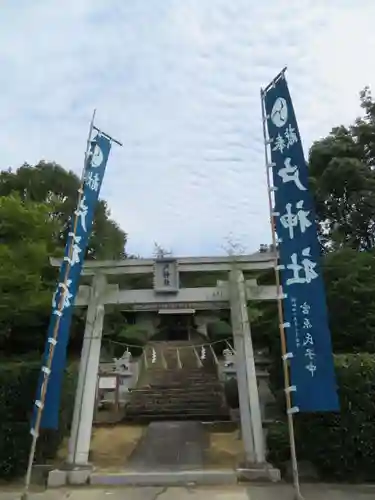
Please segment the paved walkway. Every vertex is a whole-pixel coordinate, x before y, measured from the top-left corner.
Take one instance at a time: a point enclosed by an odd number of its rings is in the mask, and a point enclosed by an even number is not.
[[[289,485],[279,485],[265,486],[239,486],[215,488],[133,488],[103,489],[89,488],[72,490],[67,489],[51,490],[30,494],[30,500],[177,500],[294,500],[293,490]],[[375,487],[328,486],[324,485],[303,485],[302,492],[305,500],[369,500],[375,497]],[[13,492],[0,489],[0,500],[20,500],[21,496],[20,492]]]
[[[149,425],[145,435],[137,446],[129,460],[127,467],[133,470],[144,471],[164,471],[173,472],[181,470],[198,470],[203,468],[205,436],[203,425],[199,422],[154,422]]]

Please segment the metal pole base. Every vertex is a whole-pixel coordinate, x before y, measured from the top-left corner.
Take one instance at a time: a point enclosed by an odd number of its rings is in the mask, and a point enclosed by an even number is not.
[[[301,493],[302,492],[297,492],[295,491],[293,496],[293,500],[305,500]]]

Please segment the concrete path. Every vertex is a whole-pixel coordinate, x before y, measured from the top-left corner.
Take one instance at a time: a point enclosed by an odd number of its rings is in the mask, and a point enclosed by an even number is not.
[[[30,500],[178,500],[294,500],[293,490],[289,485],[280,485],[266,486],[239,486],[215,488],[131,488],[106,489],[86,488],[73,490],[69,489],[49,490],[42,492],[35,492],[30,494]],[[304,485],[302,491],[305,500],[369,500],[375,497],[375,487],[361,486],[356,487],[346,486]],[[0,489],[0,500],[20,500],[21,492],[8,491]]]
[[[164,471],[173,472],[183,470],[193,470],[202,469],[203,465],[205,441],[205,434],[203,426],[200,422],[182,422],[154,422],[149,425],[145,434],[131,456],[127,465],[129,469],[141,471]]]

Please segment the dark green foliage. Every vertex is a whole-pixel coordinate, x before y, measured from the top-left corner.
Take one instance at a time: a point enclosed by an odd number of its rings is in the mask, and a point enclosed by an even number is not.
[[[295,417],[295,430],[298,456],[299,460],[308,460],[316,467],[322,479],[331,480],[360,481],[375,481],[375,356],[370,354],[335,356],[335,362],[341,408],[340,413],[300,414]],[[288,432],[286,423],[279,422],[272,425],[268,434],[269,460],[275,464],[279,464],[289,458]]]
[[[326,254],[323,258],[323,270],[326,288],[327,302],[333,349],[334,353],[375,352],[375,251],[358,252],[349,248],[344,248]],[[252,333],[256,335],[258,339],[262,339],[265,346],[269,349],[270,355],[273,361],[270,367],[270,376],[272,389],[276,391],[283,387],[283,381],[281,357],[280,336],[276,303],[267,302],[260,305],[263,313],[252,325]],[[284,399],[282,394],[280,400]]]
[[[141,355],[143,351],[143,348],[147,342],[148,338],[148,332],[144,329],[137,325],[127,325],[122,328],[119,332],[118,337],[118,341],[125,344],[130,345],[129,349],[133,357],[137,357]],[[121,351],[124,352],[124,346]]]
[[[327,300],[334,353],[356,352],[375,352],[375,251],[359,252],[349,248],[345,248],[335,252],[327,254],[324,260],[324,274],[326,286]]]
[[[33,167],[25,165],[15,171],[0,171],[0,353],[6,356],[42,351],[51,312],[51,302],[57,279],[58,269],[52,268],[49,262],[49,257],[62,257],[71,217],[75,208],[80,180],[73,172],[68,172],[56,164],[42,162]],[[120,259],[125,257],[124,249],[126,235],[111,218],[105,202],[102,200],[98,202],[87,254],[87,258],[106,259]],[[75,311],[70,335],[73,349],[79,352],[83,325],[82,311]]]
[[[289,435],[287,422],[283,421],[275,421],[267,428],[267,445],[268,453],[267,460],[280,469],[282,475],[284,475],[286,467],[286,464],[290,459]]]
[[[27,335],[18,338],[20,351],[29,351],[33,349],[38,349],[45,336],[45,329],[41,328],[45,316],[50,314],[52,291],[50,275],[51,268],[48,261],[49,255],[53,255],[53,249],[52,239],[58,225],[49,217],[48,208],[45,204],[32,202],[22,202],[19,196],[0,197],[0,294],[1,298],[0,313],[0,350],[12,353],[13,349],[14,333],[23,330],[30,332],[35,328],[36,334],[32,338]]]
[[[142,350],[148,339],[148,332],[136,324],[129,324],[130,315],[117,310],[113,310],[105,315],[104,326],[103,330],[104,336],[104,344],[108,353],[113,357],[119,357],[124,353],[127,344],[133,357],[137,357],[142,354]]]
[[[37,385],[41,367],[41,362],[5,363],[0,364],[0,478],[9,479],[25,474],[31,442],[30,427],[30,422]],[[63,437],[67,434],[71,421],[74,402],[74,395],[76,380],[76,368],[72,366],[66,372],[61,404],[59,429],[55,431],[48,430],[42,431],[38,440],[35,463],[44,463],[54,458]]]
[[[207,328],[207,333],[209,341],[213,343],[213,349],[217,355],[221,355],[224,349],[228,348],[227,342],[233,346],[232,328],[226,321],[218,320],[214,322],[208,323]]]
[[[227,323],[223,321],[217,320],[219,321],[208,323],[207,328],[207,333],[210,340],[212,341],[231,338],[232,334],[232,330],[230,325]]]
[[[353,125],[349,127],[340,126],[333,129],[329,136],[314,143],[310,151],[309,157],[310,181],[315,193],[317,214],[318,221],[322,224],[321,238],[326,250],[338,249],[344,246],[357,250],[368,250],[374,248],[375,208],[375,173],[374,169],[375,149],[375,105],[369,90],[365,89],[361,94],[361,106],[364,111],[364,116],[357,119]]]
[[[0,197],[9,196],[13,193],[17,193],[23,202],[33,202],[45,204],[49,207],[49,211],[52,219],[58,222],[58,230],[55,234],[53,241],[56,247],[64,249],[70,225],[70,220],[77,203],[77,191],[80,186],[80,180],[74,172],[67,171],[55,163],[41,162],[34,166],[26,164],[14,171],[1,171],[0,176]],[[95,211],[95,217],[88,247],[87,254],[90,258],[103,259],[120,259],[125,257],[125,249],[126,235],[110,217],[106,201],[100,200]]]

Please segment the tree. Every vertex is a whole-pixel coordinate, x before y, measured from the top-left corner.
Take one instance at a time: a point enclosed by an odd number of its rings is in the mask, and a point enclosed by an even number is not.
[[[361,105],[365,112],[363,118],[358,118],[352,126],[348,127],[341,126],[333,129],[329,136],[314,143],[309,153],[309,166],[312,186],[315,194],[316,202],[317,219],[320,225],[322,241],[326,250],[332,250],[346,246],[358,250],[367,250],[373,248],[375,243],[375,125],[375,105],[368,87],[361,94]]]
[[[54,274],[51,270],[48,259],[50,255],[58,256],[59,251],[54,244],[54,239],[59,231],[58,221],[50,217],[48,205],[29,201],[24,202],[16,195],[5,197],[0,197],[0,294],[1,298],[0,311],[0,345],[2,350],[11,352],[16,342],[18,345],[17,350],[29,351],[38,349],[44,341],[46,333],[46,319],[49,315],[51,310],[52,284],[54,280]]]
[[[149,336],[147,330],[140,325],[128,323],[126,315],[121,311],[114,309],[105,315],[103,332],[104,336],[103,340],[107,354],[111,357],[120,356],[124,353],[125,349],[128,348],[134,357],[142,354],[142,348],[147,342]]]
[[[167,250],[156,242],[154,242],[154,250],[153,254],[156,259],[161,259],[169,257],[172,257],[173,253],[174,252],[170,251]]]
[[[0,291],[2,298],[0,309],[0,345],[10,353],[34,351],[40,351],[43,347],[51,311],[51,298],[56,283],[57,271],[49,265],[49,256],[62,257],[70,228],[70,221],[77,202],[77,192],[80,186],[80,179],[72,172],[68,172],[56,164],[42,162],[33,167],[26,164],[15,171],[4,171],[0,173],[0,259]],[[96,212],[86,258],[107,259],[120,259],[125,257],[124,247],[126,240],[126,235],[110,217],[105,201],[99,201]],[[81,336],[84,320],[84,311],[76,310],[71,330],[72,348],[79,348],[77,341]]]
[[[334,353],[375,352],[375,251],[360,252],[347,248],[330,253],[324,258],[324,274],[326,285],[327,300]]]
[[[14,192],[18,194],[22,202],[28,201],[46,204],[50,209],[51,218],[58,220],[59,231],[53,236],[57,246],[64,249],[70,227],[70,220],[77,203],[77,192],[80,186],[80,181],[77,175],[64,169],[55,163],[40,162],[33,167],[25,164],[14,172],[10,171],[4,171],[0,173],[0,196],[8,196]],[[87,258],[104,259],[121,259],[125,257],[125,251],[126,235],[110,217],[106,201],[100,200],[97,205],[90,239],[87,251]]]
[[[334,353],[375,352],[375,249],[361,252],[345,247],[339,250],[328,252],[323,256],[322,267],[327,299],[328,313]],[[254,318],[251,325],[253,340],[259,346],[263,345],[269,349],[273,359],[278,360],[277,370],[281,366],[279,362],[281,358],[279,325],[276,301],[265,301],[258,304],[261,313],[258,318]],[[264,278],[260,280],[261,284],[271,284],[274,280],[273,271],[264,273]]]

